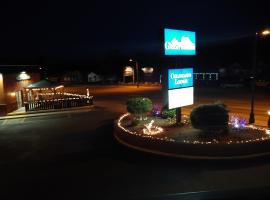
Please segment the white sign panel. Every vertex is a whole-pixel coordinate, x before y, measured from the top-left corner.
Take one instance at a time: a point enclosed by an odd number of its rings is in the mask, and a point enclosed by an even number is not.
[[[134,72],[133,68],[129,66],[126,66],[124,70],[124,76],[133,76]]]
[[[193,87],[189,87],[187,88],[182,88],[178,89],[168,90],[168,95],[169,103],[168,108],[171,109],[185,106],[192,105],[194,102],[194,89]]]

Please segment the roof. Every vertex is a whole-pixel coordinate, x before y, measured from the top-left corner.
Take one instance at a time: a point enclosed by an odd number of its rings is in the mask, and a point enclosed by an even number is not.
[[[26,87],[27,89],[42,88],[55,88],[61,86],[61,84],[56,82],[51,81],[47,79],[43,79],[43,80],[31,84]]]

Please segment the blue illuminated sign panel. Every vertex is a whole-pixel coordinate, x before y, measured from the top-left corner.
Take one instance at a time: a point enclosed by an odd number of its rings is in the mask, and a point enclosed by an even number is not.
[[[178,30],[170,29],[164,29],[164,41],[165,55],[196,55],[196,37],[195,32]]]
[[[192,87],[193,85],[193,68],[185,68],[183,69],[169,69],[168,72],[168,89],[176,89],[181,88]]]

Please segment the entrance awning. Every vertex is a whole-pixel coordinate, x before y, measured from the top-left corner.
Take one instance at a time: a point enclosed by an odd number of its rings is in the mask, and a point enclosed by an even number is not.
[[[47,79],[43,79],[43,80],[33,83],[27,86],[26,89],[56,89],[64,87],[65,86],[61,84],[56,82],[51,81]]]

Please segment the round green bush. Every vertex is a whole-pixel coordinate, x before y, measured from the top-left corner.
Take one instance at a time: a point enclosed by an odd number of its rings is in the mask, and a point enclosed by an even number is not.
[[[162,117],[166,119],[171,118],[171,119],[175,117],[176,115],[176,109],[169,109],[171,110],[167,109],[164,109],[162,112]]]
[[[149,98],[139,97],[134,97],[136,98],[132,98],[128,99],[127,104],[127,109],[129,113],[136,114],[138,115],[145,114],[151,111],[153,107],[152,102]]]
[[[223,104],[209,104],[204,105],[201,105],[193,109],[190,115],[190,119],[191,123],[194,128],[203,130],[205,132],[211,132],[209,133],[216,132],[227,132],[228,128],[228,123],[229,119],[228,110],[227,110],[225,105]]]

